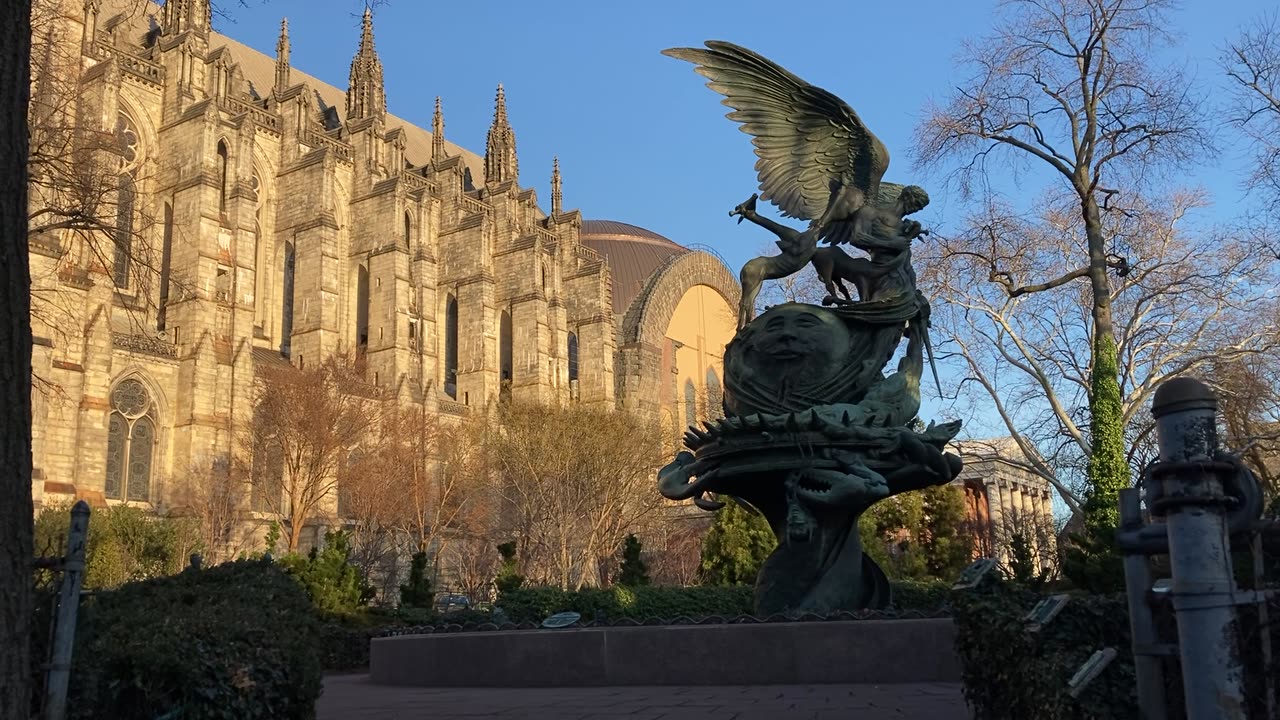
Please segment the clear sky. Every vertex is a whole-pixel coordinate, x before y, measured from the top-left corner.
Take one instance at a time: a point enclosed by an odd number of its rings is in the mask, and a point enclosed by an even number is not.
[[[943,99],[965,76],[953,61],[964,39],[980,39],[993,24],[994,0],[813,0],[801,3],[738,0],[734,2],[578,0],[555,2],[389,0],[374,10],[376,46],[383,63],[390,111],[429,129],[435,95],[442,96],[447,138],[482,155],[497,83],[504,83],[519,153],[521,185],[535,187],[545,209],[553,155],[560,156],[566,207],[581,209],[587,219],[614,219],[646,227],[684,244],[702,243],[717,249],[736,269],[772,239],[762,229],[733,223],[727,212],[757,189],[750,138],[723,116],[727,109],[687,63],[660,55],[661,49],[721,38],[749,47],[846,100],[888,147],[892,157],[886,180],[924,184],[934,201],[922,216],[926,225],[944,233],[959,222],[964,208],[941,180],[913,174],[908,157],[912,132],[929,98]],[[359,40],[361,0],[224,0],[226,16],[214,19],[217,30],[273,55],[281,16],[289,18],[293,65],[338,87],[346,87],[350,61]],[[1172,15],[1171,29],[1181,36],[1168,57],[1184,64],[1212,102],[1223,100],[1221,74],[1215,62],[1223,44],[1247,21],[1276,6],[1263,0],[1194,1]],[[1207,189],[1218,204],[1207,212],[1209,220],[1226,219],[1237,211],[1244,154],[1226,133],[1220,151],[1184,180]]]

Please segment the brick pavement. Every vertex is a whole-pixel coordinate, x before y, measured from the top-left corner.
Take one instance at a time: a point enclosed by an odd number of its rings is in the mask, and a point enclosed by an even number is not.
[[[368,675],[327,675],[318,706],[318,720],[395,720],[419,718],[476,720],[495,719],[553,720],[626,719],[637,720],[880,720],[892,718],[919,718],[923,720],[968,720],[960,684],[943,683],[882,685],[842,685],[705,687],[496,688],[428,688],[376,686],[369,683]]]

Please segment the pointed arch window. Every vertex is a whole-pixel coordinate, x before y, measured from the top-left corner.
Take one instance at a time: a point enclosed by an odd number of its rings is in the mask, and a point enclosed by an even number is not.
[[[133,251],[134,223],[136,211],[137,191],[134,175],[139,164],[140,153],[138,133],[132,120],[123,112],[118,112],[115,130],[116,149],[119,154],[119,164],[117,178],[117,202],[115,223],[111,234],[114,247],[112,274],[113,284],[120,289],[128,286]]]
[[[219,140],[217,147],[219,188],[219,208],[220,212],[225,213],[226,209],[228,190],[227,186],[228,180],[228,172],[229,156],[227,147],[224,141]]]
[[[403,236],[404,248],[408,251],[411,247],[413,226],[410,212],[406,212],[404,218],[404,232]]]
[[[291,340],[294,310],[294,290],[295,250],[293,243],[286,241],[284,249],[282,287],[281,333],[280,342],[281,353],[286,357],[291,357]]]
[[[449,295],[446,304],[445,314],[444,383],[445,392],[448,396],[457,399],[458,345],[458,308],[456,298]]]
[[[167,306],[169,299],[169,283],[171,271],[171,261],[174,219],[172,205],[166,201],[163,210],[163,228],[159,296],[157,312],[157,331],[164,331],[166,327]]]
[[[568,370],[568,378],[571,383],[579,380],[579,343],[577,335],[572,332],[568,334],[567,350]]]
[[[369,331],[368,327],[369,315],[369,270],[362,264],[357,270],[356,315],[356,328],[357,348],[362,351],[368,347],[369,341]]]
[[[114,242],[113,283],[118,288],[128,288],[133,249],[132,244],[134,231],[133,224],[136,194],[136,186],[131,174],[123,173],[118,176],[117,210],[114,231]]]
[[[685,422],[686,425],[694,425],[697,421],[697,395],[696,388],[692,379],[687,379],[684,386]]]
[[[148,502],[150,497],[157,432],[155,404],[145,386],[137,379],[129,378],[117,385],[111,396],[111,408],[108,425],[108,442],[104,496],[110,499]]]
[[[504,310],[500,317],[499,340],[500,366],[500,378],[504,381],[509,381],[513,379],[513,340],[512,319],[509,311]]]
[[[722,417],[724,413],[723,408],[723,393],[720,380],[714,368],[708,368],[706,374],[707,410],[708,416],[714,418]]]

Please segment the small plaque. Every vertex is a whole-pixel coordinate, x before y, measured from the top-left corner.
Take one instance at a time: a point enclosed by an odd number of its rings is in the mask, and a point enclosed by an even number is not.
[[[1032,632],[1037,632],[1050,622],[1069,602],[1070,596],[1066,594],[1057,594],[1043,599],[1029,612],[1025,619],[1028,624],[1027,631]]]
[[[996,567],[996,561],[991,558],[980,558],[974,562],[963,571],[957,581],[953,586],[953,590],[958,590],[974,588]]]
[[[561,628],[570,626],[578,622],[581,617],[579,613],[573,612],[563,612],[551,616],[544,620],[542,624],[542,628]]]
[[[1096,679],[1101,673],[1117,655],[1117,651],[1113,648],[1108,647],[1097,651],[1084,663],[1070,680],[1068,684],[1069,694],[1074,698],[1078,697],[1092,680]]]

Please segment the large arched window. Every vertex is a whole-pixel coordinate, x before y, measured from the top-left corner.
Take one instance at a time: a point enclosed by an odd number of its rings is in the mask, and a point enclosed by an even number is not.
[[[117,147],[120,157],[117,181],[117,208],[115,224],[112,235],[114,250],[112,278],[116,287],[124,288],[128,286],[133,252],[134,220],[137,191],[134,175],[139,163],[138,133],[131,119],[121,111],[117,116],[115,133]]]
[[[697,420],[697,394],[695,386],[692,379],[687,379],[684,386],[685,422],[687,426],[696,424]]]
[[[452,296],[447,298],[445,313],[444,383],[445,393],[456,400],[457,394],[458,348],[458,308],[456,298]]]
[[[501,314],[499,331],[500,375],[501,380],[508,381],[513,380],[513,335],[511,315],[509,311],[504,310]]]
[[[104,493],[107,498],[145,502],[149,500],[157,433],[154,401],[145,387],[138,379],[130,378],[118,384],[112,393]]]
[[[723,395],[722,388],[719,377],[714,368],[708,368],[705,377],[708,409],[707,410],[708,416],[712,418],[718,418],[723,416]]]
[[[219,211],[225,214],[228,191],[228,170],[229,158],[227,146],[224,141],[219,140],[217,147],[219,188]]]
[[[568,371],[568,378],[570,382],[578,381],[579,377],[579,344],[577,335],[572,332],[568,334],[567,349]]]

